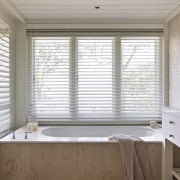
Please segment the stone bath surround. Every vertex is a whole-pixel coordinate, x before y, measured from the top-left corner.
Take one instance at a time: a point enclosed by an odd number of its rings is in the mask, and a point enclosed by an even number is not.
[[[124,174],[122,160],[120,151],[117,143],[76,143],[42,143],[19,143],[0,143],[0,179],[3,180],[124,180]],[[150,163],[152,168],[153,180],[161,180],[162,164],[162,145],[159,141],[159,143],[147,143],[148,157],[149,155]]]
[[[27,129],[25,127],[16,131],[16,139],[12,139],[12,134],[11,134],[0,140],[0,180],[124,180],[124,173],[122,159],[119,144],[115,141],[109,141],[107,137],[70,137],[58,138],[45,136],[40,133],[43,128],[36,132],[28,134],[28,139],[24,139],[24,133]],[[152,170],[153,180],[162,180],[162,139],[158,136],[151,137],[144,139],[147,144],[147,150]]]

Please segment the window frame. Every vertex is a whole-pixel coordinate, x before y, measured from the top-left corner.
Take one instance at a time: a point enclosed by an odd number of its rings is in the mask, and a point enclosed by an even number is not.
[[[92,114],[86,114],[86,118],[85,120],[80,118],[79,113],[73,112],[74,113],[69,113],[69,115],[63,119],[59,119],[58,117],[53,119],[48,119],[44,118],[38,119],[39,124],[149,124],[150,119],[151,120],[161,120],[161,116],[160,114],[156,116],[149,114],[148,116],[147,113],[143,114],[144,113],[138,115],[138,117],[134,118],[134,116],[137,116],[137,113],[131,113],[131,115],[129,115],[122,113],[116,112],[116,115],[118,114],[118,116],[110,116],[108,118],[108,114],[103,115],[105,116],[96,117],[88,116]],[[113,76],[117,76],[114,74],[120,74],[120,68],[118,68],[120,64],[120,61],[116,60],[121,57],[120,53],[121,49],[120,44],[120,37],[125,37],[134,36],[134,33],[132,33],[124,35],[124,32],[122,35],[112,33],[107,35],[115,38],[114,44],[117,47],[113,55],[114,56],[113,60],[116,65],[112,70],[113,72]],[[83,33],[80,35],[72,35],[72,33],[69,34],[71,35],[67,35],[71,38],[70,47],[70,65],[71,71],[69,72],[73,72],[77,71],[77,61],[74,60],[74,57],[76,57],[77,50],[76,43],[76,37],[85,37],[89,34],[90,36],[95,37],[93,33]],[[141,33],[143,32],[136,34],[138,33],[135,33],[137,37],[139,36],[157,36],[160,38],[160,42],[159,46],[161,52],[160,56],[160,60],[162,65],[160,67],[161,75],[163,75],[163,48],[162,50],[163,44],[163,40],[162,33],[156,35],[156,33]],[[47,33],[43,34],[39,33],[38,35],[31,32],[29,35],[28,39],[29,51],[31,48],[31,38],[34,37],[48,37],[49,35],[54,37],[56,36],[61,37],[67,36],[66,33],[64,34],[60,33],[56,34]],[[117,103],[117,97],[119,96],[119,92],[116,92],[114,97],[113,95],[113,101],[116,101],[117,107],[117,109],[120,105],[119,100]],[[74,75],[70,73],[70,81],[72,77],[73,78],[74,78],[74,83],[77,83],[77,79],[72,76]],[[104,36],[104,33],[97,33],[96,37]],[[75,91],[69,92],[74,94],[75,97],[77,95],[77,91],[73,90]],[[162,105],[163,107],[163,88],[162,89],[162,98],[161,96]],[[161,87],[163,87],[163,77],[161,79]],[[116,86],[118,86],[120,82],[119,80],[117,83],[116,81]],[[70,107],[76,110],[77,106]],[[29,122],[30,121],[32,120],[28,118]],[[119,47],[119,51],[117,50]],[[31,60],[28,61],[31,62]],[[28,113],[28,108],[27,111]]]

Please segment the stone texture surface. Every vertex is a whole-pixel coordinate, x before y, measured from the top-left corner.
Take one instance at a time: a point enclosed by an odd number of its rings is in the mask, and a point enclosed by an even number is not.
[[[175,17],[172,21],[170,21],[168,25],[169,33],[169,106],[180,109],[180,13],[179,15]]]
[[[121,156],[119,148],[117,143],[0,143],[0,180],[124,180],[123,176],[124,172],[123,169]],[[162,180],[161,176],[162,168],[161,170],[162,154],[162,143],[147,143],[148,154],[152,168],[153,176],[153,180]]]

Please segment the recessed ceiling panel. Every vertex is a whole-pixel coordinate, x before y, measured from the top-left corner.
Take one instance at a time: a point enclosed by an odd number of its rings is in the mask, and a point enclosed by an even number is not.
[[[176,9],[179,4],[180,6],[180,0],[149,0],[151,1],[143,0],[9,0],[22,15],[28,20],[51,20],[49,19],[59,20],[63,19],[64,20],[82,20],[80,19],[87,20],[109,19],[113,19],[146,20],[156,20],[163,21],[172,11]]]

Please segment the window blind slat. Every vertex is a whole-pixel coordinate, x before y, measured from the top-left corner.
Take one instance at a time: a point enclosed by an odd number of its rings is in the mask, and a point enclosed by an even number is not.
[[[10,46],[11,48],[10,39],[10,26],[9,26],[1,20],[0,21],[0,134],[4,133],[4,131],[8,131],[9,127],[10,129],[11,119],[11,95],[10,82],[11,84],[10,75],[10,55],[11,51]]]

